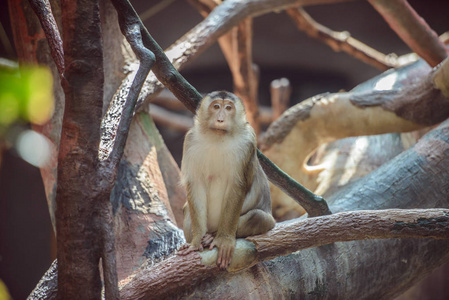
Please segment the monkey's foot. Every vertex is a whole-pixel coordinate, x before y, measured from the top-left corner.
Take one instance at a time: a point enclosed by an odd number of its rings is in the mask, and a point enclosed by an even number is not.
[[[203,246],[205,248],[211,245],[211,244],[215,237],[215,234],[210,233],[206,233],[203,237],[201,241],[201,243]]]
[[[200,243],[200,246],[196,247],[190,244],[186,243],[187,244],[182,245],[180,249],[177,252],[177,254],[183,256],[187,255],[192,252],[198,251],[202,251],[203,249],[203,247]]]

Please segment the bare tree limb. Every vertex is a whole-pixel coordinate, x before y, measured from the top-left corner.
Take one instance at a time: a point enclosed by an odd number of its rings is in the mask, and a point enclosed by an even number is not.
[[[246,241],[241,240],[237,243],[234,257],[238,257],[240,261],[232,261],[228,271],[237,271],[276,257],[289,254],[299,250],[320,246],[337,242],[370,239],[401,238],[424,238],[445,239],[449,238],[449,209],[426,209],[406,210],[393,209],[389,210],[356,211],[345,212],[314,218],[298,219],[293,222],[278,223],[274,229],[262,235],[248,237]],[[194,287],[204,280],[215,275],[220,272],[215,264],[217,249],[193,253],[187,256],[174,256],[148,269],[143,270],[136,274],[136,280],[132,280],[121,289],[121,299],[140,299],[148,297],[160,298],[169,297],[175,294],[181,295],[184,290]],[[246,251],[245,255],[240,255],[239,251]],[[177,282],[174,290],[173,282]]]
[[[155,61],[155,55],[143,45],[141,32],[146,29],[144,29],[140,20],[132,17],[135,12],[129,2],[118,0],[111,0],[118,13],[120,28],[140,62],[140,65],[129,91],[125,106],[120,117],[120,122],[117,129],[115,144],[109,156],[108,163],[110,163],[113,168],[116,168],[123,154],[124,149],[138,97],[147,76]]]
[[[389,25],[408,46],[428,63],[432,67],[436,66],[448,56],[449,51],[439,39],[437,35],[409,4],[406,0],[369,0],[370,4],[378,11]]]
[[[231,38],[232,58],[229,66],[233,76],[234,92],[244,103],[248,120],[257,134],[260,132],[259,115],[257,98],[258,82],[257,66],[253,64],[252,55],[252,18],[248,18],[239,23],[239,25],[232,29],[231,33],[232,39]]]
[[[64,54],[63,45],[57,25],[51,9],[51,6],[49,0],[28,0],[31,6],[38,17],[47,38],[48,43],[50,47],[50,51],[56,65],[61,76],[64,72]]]
[[[311,37],[321,41],[329,46],[335,51],[343,51],[366,63],[367,63],[381,70],[386,70],[390,68],[399,66],[396,55],[389,54],[391,55],[386,55],[372,48],[352,37],[348,31],[336,32],[318,23],[303,9],[299,7],[287,9],[287,12],[293,20],[299,29],[303,31]]]
[[[215,9],[212,12],[208,17],[192,29],[166,50],[166,53],[174,67],[179,70],[218,40],[218,39],[245,18],[259,16],[272,11],[276,11],[286,9],[293,6],[304,5],[302,6],[320,4],[346,2],[354,0],[253,0],[247,1],[232,0],[224,2]],[[158,81],[160,75],[150,73],[144,86],[145,93],[141,94],[138,104],[138,110],[145,108],[144,102],[150,101],[152,96],[157,94],[164,86]],[[212,6],[203,4],[210,1],[202,1],[203,16],[212,9]],[[181,100],[186,102],[189,110],[194,111],[194,107],[193,102],[187,99]],[[152,47],[148,48],[159,57]],[[164,63],[168,62],[164,59]]]

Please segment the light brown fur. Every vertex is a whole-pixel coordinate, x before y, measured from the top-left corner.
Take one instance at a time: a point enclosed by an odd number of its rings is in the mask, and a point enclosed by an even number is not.
[[[256,137],[254,131],[247,121],[243,104],[240,99],[230,92],[212,92],[202,100],[196,114],[194,127],[187,133],[184,143],[184,149],[181,169],[183,177],[182,181],[187,190],[187,202],[184,208],[184,224],[183,229],[188,245],[177,253],[185,255],[193,251],[201,250],[208,245],[211,250],[215,245],[219,250],[217,265],[222,268],[226,268],[230,263],[234,250],[236,237],[240,238],[263,233],[274,227],[275,222],[271,214],[271,198],[267,179],[260,165],[256,155]]]

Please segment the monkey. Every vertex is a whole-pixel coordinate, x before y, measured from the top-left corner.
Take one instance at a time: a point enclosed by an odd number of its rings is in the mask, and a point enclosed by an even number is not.
[[[181,183],[185,186],[187,193],[187,201],[183,208],[184,212],[183,230],[187,243],[177,253],[181,255],[186,255],[194,251],[201,251],[209,245],[209,249],[218,248],[217,266],[222,269],[226,269],[229,265],[234,251],[236,238],[242,238],[267,232],[275,226],[275,221],[271,213],[271,197],[267,178],[259,162],[256,152],[257,148],[255,132],[247,120],[243,102],[234,94],[224,91],[217,91],[209,94],[201,100],[194,119],[194,125],[185,136],[181,166]]]

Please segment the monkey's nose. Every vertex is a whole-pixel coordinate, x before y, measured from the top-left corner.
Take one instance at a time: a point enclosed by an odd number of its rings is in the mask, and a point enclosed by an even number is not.
[[[217,119],[217,122],[222,123],[225,121],[221,119]]]

